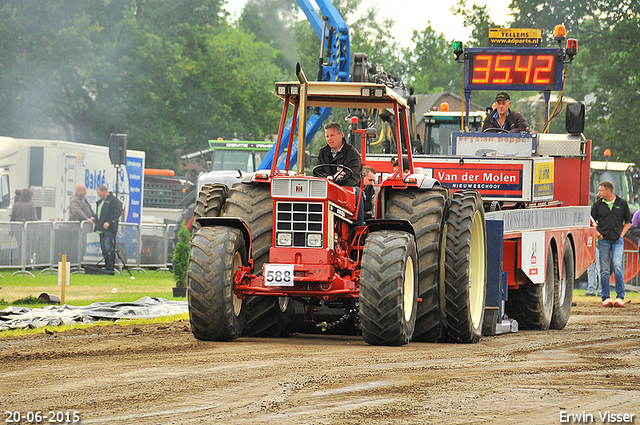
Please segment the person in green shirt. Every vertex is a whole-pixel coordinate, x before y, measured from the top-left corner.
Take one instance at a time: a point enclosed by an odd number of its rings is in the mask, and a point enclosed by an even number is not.
[[[600,265],[600,293],[604,307],[624,307],[625,288],[624,284],[623,267],[624,236],[631,226],[632,219],[628,204],[625,200],[615,195],[612,183],[605,181],[599,184],[598,199],[591,208],[591,215],[597,224],[597,233],[598,243],[597,247]],[[615,302],[611,300],[609,284],[610,278],[610,261],[612,261],[614,270],[616,298]]]

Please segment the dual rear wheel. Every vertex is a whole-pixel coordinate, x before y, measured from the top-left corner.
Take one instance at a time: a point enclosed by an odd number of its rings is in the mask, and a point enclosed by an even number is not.
[[[486,288],[486,234],[482,201],[478,193],[473,191],[462,191],[451,195],[447,189],[437,187],[430,190],[414,190],[390,191],[386,218],[410,220],[414,228],[419,262],[419,297],[421,301],[417,308],[417,317],[413,341],[450,341],[469,343],[477,342],[482,334]]]
[[[456,342],[473,343],[478,341],[482,335],[485,306],[487,271],[486,238],[484,211],[481,198],[477,192],[469,191],[463,191],[453,194],[447,222],[445,270],[444,287],[446,327],[448,338]]]

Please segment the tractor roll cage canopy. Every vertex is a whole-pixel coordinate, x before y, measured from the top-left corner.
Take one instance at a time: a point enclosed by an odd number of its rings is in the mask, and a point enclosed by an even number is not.
[[[393,109],[397,103],[404,108],[408,108],[406,101],[394,91],[383,84],[343,82],[307,82],[307,106],[316,107],[349,108],[353,109],[360,108],[366,108]],[[283,100],[289,96],[289,101],[292,105],[299,101],[301,90],[301,82],[277,82],[275,86],[275,94]]]
[[[284,130],[288,108],[291,104],[294,109],[291,121],[291,129],[298,127],[298,152],[303,151],[306,145],[305,134],[306,115],[308,108],[321,107],[357,109],[382,109],[391,110],[397,118],[396,135],[397,151],[402,153],[402,141],[410,147],[407,116],[408,105],[405,99],[384,84],[358,82],[354,83],[344,82],[309,82],[298,64],[296,71],[299,82],[276,82],[275,87],[275,94],[283,100],[283,109],[279,131],[276,141],[276,152],[280,152],[282,143],[289,146],[285,162],[285,172],[289,171],[291,165],[290,161],[291,153],[294,149],[294,131],[290,132],[288,141],[283,139]],[[304,174],[304,162],[299,155],[297,167],[299,174]],[[351,130],[365,135],[367,130],[357,130],[357,119],[351,123]],[[276,166],[276,161],[272,161],[270,177],[280,174]],[[363,138],[362,160],[365,162],[364,136]],[[407,152],[410,164],[412,160],[410,148]],[[298,119],[302,125],[298,126]]]

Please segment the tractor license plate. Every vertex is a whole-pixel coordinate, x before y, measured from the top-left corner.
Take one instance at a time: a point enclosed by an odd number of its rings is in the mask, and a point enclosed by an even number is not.
[[[265,263],[263,272],[264,278],[265,286],[294,286],[294,265],[266,264]]]

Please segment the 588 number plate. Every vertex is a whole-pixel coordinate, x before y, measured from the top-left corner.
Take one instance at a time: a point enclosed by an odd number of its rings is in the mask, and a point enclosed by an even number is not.
[[[294,265],[266,264],[265,263],[263,272],[264,278],[265,286],[294,286]]]

